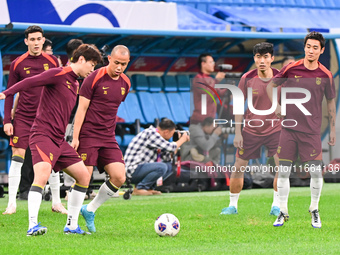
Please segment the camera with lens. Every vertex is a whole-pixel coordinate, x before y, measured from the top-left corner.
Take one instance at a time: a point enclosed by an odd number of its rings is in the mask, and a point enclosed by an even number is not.
[[[221,128],[222,134],[234,134],[235,132],[235,127],[233,126],[231,127],[223,127]]]
[[[173,141],[175,141],[179,140],[179,136],[184,134],[185,132],[189,137],[190,135],[190,134],[189,130],[175,130],[173,137]]]
[[[100,68],[100,67],[108,65],[109,61],[108,60],[108,56],[107,51],[111,50],[110,49],[110,47],[106,44],[101,48],[99,49],[99,53],[100,52],[103,59],[103,62],[102,63],[98,63],[96,67],[94,68],[96,69]]]
[[[190,136],[190,134],[189,130],[175,130],[175,132],[182,134],[187,133],[188,136]]]
[[[221,72],[225,71],[232,70],[233,66],[234,65],[228,64],[219,64],[218,66],[218,70]]]

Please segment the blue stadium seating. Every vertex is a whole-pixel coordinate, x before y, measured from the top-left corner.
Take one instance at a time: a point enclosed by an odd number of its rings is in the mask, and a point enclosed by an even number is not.
[[[164,87],[164,91],[167,92],[174,92],[178,90],[178,85],[176,79],[176,77],[171,75],[166,75],[162,77],[163,79]]]
[[[180,75],[176,75],[178,87],[179,92],[180,91],[190,91],[190,79],[188,75],[178,74]]]
[[[188,122],[189,120],[189,116],[187,115],[185,110],[182,110],[185,108],[179,93],[166,93],[166,95],[172,114],[174,123],[180,123],[184,124]]]
[[[140,92],[139,91],[138,96],[140,103],[140,105],[146,121],[148,123],[154,123],[156,117],[157,118],[158,118],[158,114],[156,110],[156,106],[155,105],[154,100],[150,92]]]
[[[194,109],[192,104],[191,103],[190,96],[190,92],[180,92],[180,96],[181,96],[184,107],[184,109],[186,113],[186,115],[190,117],[192,114],[193,109]]]
[[[150,94],[153,99],[157,113],[159,119],[166,117],[172,120],[174,120],[174,118],[171,112],[168,102],[166,98],[165,93],[152,93]]]
[[[141,124],[145,124],[147,123],[141,111],[141,107],[140,107],[136,93],[134,93],[130,92],[126,98],[124,103],[126,112],[127,115],[130,123],[132,123],[137,119],[139,119]],[[120,117],[124,118],[123,116],[117,115]]]
[[[133,74],[131,77],[133,88],[137,91],[145,91],[149,90],[149,84],[147,79],[145,75],[143,74]]]
[[[162,91],[163,87],[163,83],[160,77],[158,76],[148,76],[147,79],[148,79],[149,87],[149,91],[152,92],[158,92]]]
[[[126,108],[126,103],[124,102],[122,102],[120,106],[119,105],[117,115],[125,120],[125,123],[129,123],[129,124],[134,122],[128,114]]]

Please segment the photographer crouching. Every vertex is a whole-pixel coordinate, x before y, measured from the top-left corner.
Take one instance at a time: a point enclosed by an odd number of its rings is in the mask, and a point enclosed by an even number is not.
[[[128,146],[127,150],[126,150],[124,159],[128,178],[131,178],[131,183],[136,185],[132,195],[160,195],[161,192],[155,190],[157,180],[161,179],[164,180],[168,178],[173,172],[172,170],[171,153],[176,151],[182,144],[190,140],[189,136],[186,132],[182,133],[178,132],[179,139],[175,142],[169,142],[169,139],[173,137],[176,127],[175,123],[171,120],[164,117],[156,128],[152,126],[144,130],[134,137]]]

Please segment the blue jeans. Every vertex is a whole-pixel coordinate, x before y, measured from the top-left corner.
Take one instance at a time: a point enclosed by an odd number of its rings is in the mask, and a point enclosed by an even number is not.
[[[138,166],[133,174],[132,173],[131,183],[136,184],[136,188],[138,189],[142,189],[149,190],[154,188],[157,180],[158,178],[163,177],[163,181],[167,178],[172,174],[172,163],[156,162],[152,163],[146,163],[138,165]]]

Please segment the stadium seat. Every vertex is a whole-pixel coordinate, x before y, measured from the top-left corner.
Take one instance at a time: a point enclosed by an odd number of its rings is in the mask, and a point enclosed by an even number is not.
[[[160,77],[158,76],[148,76],[147,79],[148,79],[149,87],[149,91],[152,92],[158,92],[162,91],[163,87],[163,83]]]
[[[145,118],[144,117],[141,111],[141,109],[136,93],[132,93],[130,92],[126,98],[124,103],[125,105],[126,112],[130,123],[134,122],[137,119],[139,119],[141,124],[146,124]],[[118,115],[119,116],[123,118],[125,117]]]
[[[322,8],[326,7],[325,2],[322,0],[314,0],[315,6],[321,8]]]
[[[166,93],[166,95],[170,108],[171,111],[174,118],[175,119],[173,119],[175,123],[179,123],[186,124],[189,120],[189,115],[187,115],[185,110],[182,110],[185,108],[179,93]]]
[[[124,102],[122,102],[120,106],[119,105],[117,114],[119,117],[124,119],[125,121],[125,123],[132,123],[135,121],[131,119],[126,110],[126,103]]]
[[[3,76],[2,90],[1,91],[5,90],[7,87],[8,80],[9,76],[8,74],[4,75]]]
[[[143,114],[145,118],[146,122],[151,124],[154,123],[156,118],[158,118],[158,114],[156,110],[156,106],[155,105],[154,100],[150,92],[140,92],[139,91],[138,96]]]
[[[160,92],[161,93],[152,93],[150,94],[153,99],[159,120],[165,117],[169,119],[174,120],[173,116],[170,110],[170,108],[168,102],[164,93]]]
[[[165,75],[164,77],[163,75],[164,91],[167,92],[174,92],[178,90],[177,81],[176,82],[176,77],[171,75]]]
[[[181,96],[184,107],[186,114],[186,115],[190,117],[192,114],[192,110],[193,112],[194,107],[191,103],[190,96],[190,92],[180,92],[180,96]]]
[[[176,75],[178,87],[179,92],[180,91],[190,91],[190,79],[188,75],[184,75],[182,74],[180,75]]]
[[[131,77],[133,86],[136,91],[145,91],[149,90],[149,84],[147,79],[145,75],[143,74],[133,74]]]

